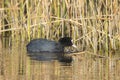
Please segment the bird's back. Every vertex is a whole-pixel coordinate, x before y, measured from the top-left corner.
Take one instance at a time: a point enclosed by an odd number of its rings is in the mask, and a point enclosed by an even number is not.
[[[27,46],[27,51],[30,52],[34,53],[45,52],[63,52],[64,51],[64,47],[58,42],[53,41],[45,39],[35,39],[31,41]]]

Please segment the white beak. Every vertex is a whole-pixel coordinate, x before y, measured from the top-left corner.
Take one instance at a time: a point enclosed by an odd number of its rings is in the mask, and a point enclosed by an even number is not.
[[[75,44],[71,45],[75,48],[77,48],[77,46]],[[72,42],[73,44],[73,40],[71,40]]]
[[[77,46],[75,44],[71,45],[75,48],[77,48]]]

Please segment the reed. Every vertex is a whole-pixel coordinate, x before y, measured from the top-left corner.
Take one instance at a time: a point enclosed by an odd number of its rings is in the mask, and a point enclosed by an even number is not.
[[[120,47],[120,35],[119,37],[120,31],[120,4],[119,0],[113,0],[115,1],[109,0],[60,0],[1,0],[0,5],[1,6],[0,11],[0,19],[1,17],[0,24],[0,29],[1,27],[0,33],[2,33],[2,37],[6,33],[11,34],[8,36],[12,36],[12,40],[30,40],[34,38],[38,38],[41,37],[49,39],[53,39],[57,40],[60,37],[67,36],[71,36],[74,40],[80,51],[81,50],[92,50],[95,54],[99,51],[105,52],[108,57],[108,55],[110,50],[117,51]]]

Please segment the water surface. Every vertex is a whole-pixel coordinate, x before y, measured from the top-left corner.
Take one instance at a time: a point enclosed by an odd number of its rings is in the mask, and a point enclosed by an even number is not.
[[[103,58],[97,57],[91,54],[78,52],[80,53],[76,54],[77,55],[72,55],[73,61],[70,63],[64,63],[60,62],[57,60],[43,61],[37,60],[33,60],[27,55],[26,48],[26,42],[14,42],[11,44],[8,43],[10,42],[6,42],[6,44],[3,44],[3,42],[0,42],[0,80],[120,80],[120,64],[119,55],[116,54],[112,57],[107,58]]]

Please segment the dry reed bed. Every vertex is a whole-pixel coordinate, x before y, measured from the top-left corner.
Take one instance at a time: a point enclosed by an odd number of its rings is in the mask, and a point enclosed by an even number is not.
[[[106,53],[107,56],[110,50],[117,51],[120,47],[120,1],[118,0],[67,0],[1,0],[0,5],[0,29],[1,27],[0,33],[2,33],[2,36],[6,36],[6,33],[10,34],[12,38],[12,40],[29,40],[35,38],[43,37],[49,39],[53,39],[57,40],[60,37],[67,36],[71,36],[74,40],[76,45],[78,45],[78,49],[81,50],[86,50],[93,49],[91,50],[95,52],[93,53],[97,53],[97,51],[101,51]]]

